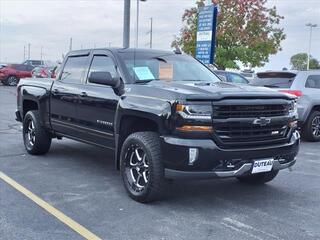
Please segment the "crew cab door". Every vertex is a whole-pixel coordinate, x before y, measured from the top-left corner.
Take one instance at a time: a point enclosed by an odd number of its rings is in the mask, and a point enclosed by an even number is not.
[[[113,149],[115,147],[114,134],[114,123],[115,115],[119,98],[114,92],[112,88],[108,86],[91,83],[87,80],[91,72],[99,71],[108,72],[114,77],[118,77],[115,61],[111,53],[106,50],[94,50],[92,53],[91,63],[88,71],[85,83],[82,85],[81,90],[80,99],[78,107],[78,111],[79,127],[81,128],[80,135],[81,139],[105,147]]]
[[[61,134],[78,138],[78,131],[77,127],[78,123],[77,114],[77,107],[79,99],[81,92],[81,86],[84,80],[84,76],[89,63],[89,52],[80,55],[76,55],[68,56],[61,72],[57,79],[54,82],[51,90],[50,113],[51,124],[53,129]]]

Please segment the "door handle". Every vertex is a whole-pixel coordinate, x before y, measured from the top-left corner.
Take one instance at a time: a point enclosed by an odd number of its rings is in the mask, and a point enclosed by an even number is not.
[[[88,96],[86,92],[81,92],[80,96],[83,97],[87,97]]]

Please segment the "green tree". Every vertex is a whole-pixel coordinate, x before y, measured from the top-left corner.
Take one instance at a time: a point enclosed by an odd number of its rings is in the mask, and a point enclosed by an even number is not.
[[[215,62],[222,68],[239,68],[239,62],[246,66],[258,67],[263,66],[271,54],[276,54],[281,48],[281,41],[285,39],[285,35],[282,28],[277,27],[283,17],[278,15],[276,7],[270,8],[265,7],[267,0],[243,0],[239,1],[227,0],[212,1],[219,4],[219,11],[217,28]],[[186,10],[182,17],[183,26],[179,34],[173,42],[171,47],[179,46],[185,52],[189,54],[195,55],[196,36],[198,8],[204,6],[204,0],[198,0],[195,7]]]
[[[293,55],[290,60],[290,64],[291,64],[293,70],[306,70],[307,68],[308,54],[306,53],[300,53]],[[310,59],[310,63],[309,68],[312,69],[320,69],[320,65],[318,60],[314,58],[311,57]]]

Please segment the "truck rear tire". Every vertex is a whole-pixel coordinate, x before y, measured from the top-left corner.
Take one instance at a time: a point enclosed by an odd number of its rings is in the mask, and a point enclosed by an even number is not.
[[[320,112],[318,111],[312,111],[305,125],[302,129],[302,135],[305,140],[313,142],[319,142],[320,140]]]
[[[259,173],[246,176],[237,177],[238,180],[243,183],[250,184],[263,184],[272,181],[277,175],[279,171],[270,171],[272,172]]]
[[[38,111],[31,111],[27,112],[24,118],[23,125],[23,134],[24,144],[26,149],[29,154],[36,155],[42,155],[48,152],[50,148],[52,139],[50,135],[46,130],[45,128],[41,126],[40,118],[39,113]]]
[[[120,158],[120,169],[125,188],[129,196],[136,201],[143,203],[151,202],[160,199],[162,196],[165,184],[164,169],[161,157],[161,150],[159,137],[157,133],[153,132],[137,132],[129,135],[122,146]]]

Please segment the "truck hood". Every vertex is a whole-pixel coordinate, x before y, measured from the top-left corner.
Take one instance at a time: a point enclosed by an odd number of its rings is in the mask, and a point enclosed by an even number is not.
[[[226,83],[224,82],[211,83],[191,82],[177,82],[153,81],[139,86],[143,88],[141,94],[155,97],[155,95],[161,97],[161,98],[165,97],[169,94],[175,94],[177,99],[194,100],[209,100],[236,99],[242,98],[243,99],[255,99],[253,98],[274,99],[276,98],[281,99],[286,99],[290,100],[295,98],[288,94],[281,93],[277,91],[268,88],[262,87],[258,87],[247,85]]]

